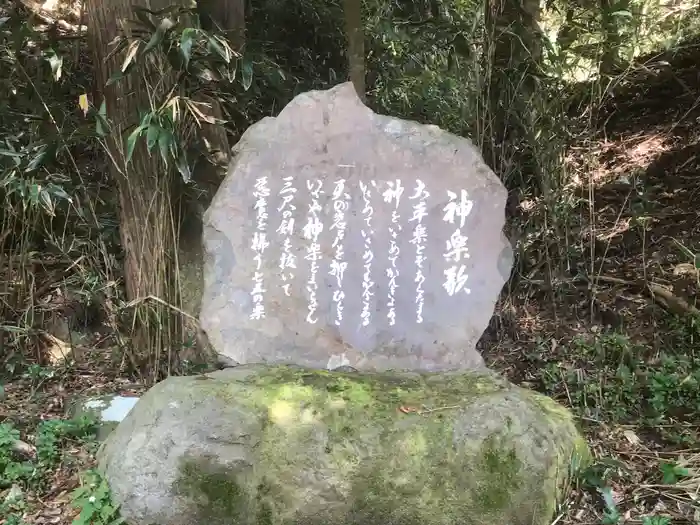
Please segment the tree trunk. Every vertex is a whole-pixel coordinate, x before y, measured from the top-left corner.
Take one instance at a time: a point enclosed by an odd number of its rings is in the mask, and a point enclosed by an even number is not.
[[[127,296],[135,310],[132,325],[132,365],[147,365],[155,381],[161,371],[170,373],[171,353],[182,347],[182,319],[174,314],[179,303],[177,261],[178,219],[173,206],[173,194],[178,176],[172,162],[167,167],[158,154],[148,154],[143,140],[139,140],[128,165],[126,163],[126,137],[138,122],[139,112],[151,109],[150,100],[162,101],[166,92],[174,85],[174,77],[168,74],[169,66],[150,62],[138,66],[138,71],[107,87],[105,82],[119,69],[124,56],[118,55],[106,58],[111,50],[109,43],[120,33],[119,29],[124,21],[136,19],[133,6],[140,6],[155,10],[164,8],[172,4],[171,0],[88,0],[86,4],[89,30],[96,66],[96,80],[107,106],[107,114],[112,126],[112,134],[106,141],[111,163],[111,172],[119,195],[120,213],[120,233],[124,255],[124,273]],[[166,371],[160,368],[166,353],[168,358]]]
[[[492,128],[484,145],[484,156],[495,171],[507,179],[513,166],[534,165],[527,159],[519,158],[523,153],[522,145],[528,146],[534,131],[533,107],[532,102],[536,95],[536,81],[542,54],[539,25],[540,9],[538,0],[489,0],[486,4],[489,48],[487,61],[491,64],[491,74],[486,97],[489,102]],[[530,181],[520,180],[516,184],[525,184]]]
[[[344,0],[344,9],[347,44],[347,53],[349,69],[349,76],[360,98],[363,102],[366,100],[365,75],[364,37],[362,21],[362,0]]]
[[[208,31],[213,31],[217,29],[224,31],[233,49],[242,53],[245,43],[245,10],[246,0],[197,0],[197,10],[202,28]],[[202,122],[201,134],[209,150],[215,150],[220,152],[213,157],[214,164],[223,169],[224,174],[230,157],[230,147],[225,129],[221,125]],[[203,96],[198,93],[194,97],[197,101],[207,103],[211,108],[210,115],[218,119],[223,119],[223,114],[220,102],[213,97]]]
[[[203,29],[210,30],[217,26],[222,30],[227,32],[230,41],[236,50],[240,51],[243,47],[245,43],[245,0],[197,0],[197,8]]]
[[[623,2],[616,3],[611,0],[600,0],[601,18],[601,22],[604,39],[604,45],[599,67],[599,71],[600,75],[614,75],[618,63],[621,40],[617,20],[614,12],[618,9],[622,10],[627,8],[627,6],[620,6]]]
[[[574,6],[570,4],[567,8],[564,22],[559,30],[556,42],[558,48],[562,51],[567,51],[575,40],[577,33],[574,28],[574,21],[575,13]]]

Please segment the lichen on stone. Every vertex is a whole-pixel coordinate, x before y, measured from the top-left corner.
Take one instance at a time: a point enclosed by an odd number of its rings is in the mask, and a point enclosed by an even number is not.
[[[197,386],[199,393],[236,403],[242,410],[259,415],[264,430],[252,450],[253,462],[223,466],[204,457],[183,459],[176,484],[179,496],[189,498],[200,522],[233,525],[297,525],[312,523],[347,525],[384,522],[421,525],[452,523],[520,523],[518,516],[528,514],[528,525],[546,523],[552,513],[563,477],[559,471],[569,460],[560,454],[577,454],[577,435],[571,420],[534,394],[518,389],[491,374],[381,374],[333,373],[290,367],[272,367],[258,373],[230,377],[214,374]],[[483,403],[507,403],[516,391],[518,403],[529,408],[530,416],[514,410],[496,430],[470,435],[475,427],[464,418],[485,416],[483,411],[470,408]],[[546,451],[556,450],[548,465],[540,465],[521,434],[534,424],[542,426],[529,437]],[[416,411],[403,413],[400,407],[415,407]],[[520,420],[535,417],[537,422]]]
[[[233,520],[240,520],[249,507],[245,492],[236,481],[234,474],[207,457],[197,457],[183,458],[180,467],[180,476],[172,489],[177,495],[188,498],[192,505],[193,511],[199,521],[213,525],[228,525]]]

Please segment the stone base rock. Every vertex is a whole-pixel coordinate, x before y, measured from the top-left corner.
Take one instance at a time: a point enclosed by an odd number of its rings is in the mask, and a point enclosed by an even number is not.
[[[170,377],[147,392],[101,447],[98,459],[124,517],[134,525],[298,525],[397,524],[543,525],[549,523],[560,491],[569,474],[571,465],[586,463],[590,454],[569,413],[547,397],[512,385],[492,372],[471,371],[455,373],[341,373],[287,366],[246,365],[201,376]]]

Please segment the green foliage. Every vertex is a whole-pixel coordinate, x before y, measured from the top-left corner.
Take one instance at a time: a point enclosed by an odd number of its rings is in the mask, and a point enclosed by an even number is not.
[[[81,477],[81,486],[74,490],[72,494],[72,505],[76,508],[80,510],[79,516],[73,521],[73,525],[119,525],[126,522],[119,516],[119,507],[112,502],[109,487],[105,479],[95,470],[88,470]]]
[[[619,472],[626,470],[624,463],[610,458],[600,458],[591,464],[584,470],[580,474],[580,479],[585,487],[597,490],[602,491]]]
[[[659,47],[671,47],[698,27],[697,2],[677,1],[670,7],[654,0],[615,0],[590,4],[558,0],[545,2],[537,28],[522,17],[508,27],[490,28],[484,2],[474,0],[417,2],[368,0],[363,2],[369,103],[377,111],[436,125],[474,140],[505,182],[526,192],[551,193],[546,207],[548,220],[543,236],[569,224],[574,207],[562,190],[571,180],[563,161],[578,124],[567,112],[586,90],[590,107],[576,109],[591,116],[637,58]],[[24,7],[0,8],[0,172],[0,330],[7,336],[2,372],[13,375],[22,369],[36,391],[55,371],[18,359],[19,350],[31,349],[41,320],[34,293],[44,286],[23,262],[51,258],[65,261],[74,284],[84,290],[114,289],[117,234],[114,200],[97,190],[109,184],[99,175],[86,174],[80,159],[92,157],[95,143],[105,140],[114,129],[104,104],[94,108],[86,99],[93,81],[78,52],[85,51],[83,41],[57,40],[48,32],[36,28]],[[125,138],[127,159],[141,143],[190,182],[196,162],[212,153],[197,137],[198,124],[225,125],[234,138],[252,123],[279,110],[298,92],[329,87],[347,77],[342,2],[261,0],[249,6],[246,51],[233,49],[223,34],[201,30],[191,9],[135,10],[131,35],[115,42],[122,66],[108,82],[119,82],[128,75],[136,82],[152,83],[142,65],[158,63],[162,77],[174,79],[169,94],[143,110]],[[696,351],[697,327],[679,323],[670,330],[671,340],[658,355],[616,333],[574,340],[570,349],[580,358],[580,366],[568,370],[555,362],[544,363],[540,377],[546,391],[566,402],[587,419],[639,424],[671,443],[697,444],[692,427],[676,424],[700,420],[700,357]],[[10,448],[21,434],[9,424],[0,424],[0,486],[34,485],[60,461],[64,445],[74,439],[89,439],[91,422],[51,420],[41,423],[35,431],[36,459],[19,459]],[[88,476],[74,498],[83,523],[116,523],[118,512],[110,503],[105,482],[95,473]],[[504,36],[533,32],[532,69],[524,72],[506,56],[494,56]],[[621,520],[609,488],[609,475],[620,466],[599,463],[585,474],[604,502],[606,523]],[[659,478],[672,485],[688,474],[684,466],[662,463]],[[505,114],[519,131],[500,141],[492,124]],[[0,506],[5,523],[20,523],[21,499]],[[202,99],[221,103],[223,118],[216,117]],[[667,517],[643,517],[643,525],[666,525]],[[679,241],[682,253],[697,266],[697,257]],[[593,84],[574,84],[574,80],[598,78]],[[537,44],[542,46],[542,61],[535,60]],[[6,260],[23,263],[6,269]],[[88,118],[75,107],[77,99]]]
[[[614,71],[622,72],[637,58],[660,48],[672,48],[688,37],[698,33],[697,6],[691,2],[678,2],[674,8],[654,0],[617,0],[594,3],[581,3],[559,0],[548,3],[542,17],[542,29],[548,37],[547,53],[548,65],[555,72],[568,80],[583,80],[599,74],[601,61],[611,60]]]
[[[615,525],[621,521],[621,516],[613,497],[611,487],[602,487],[600,491],[605,505],[605,509],[602,521],[601,520],[602,525]]]
[[[44,367],[35,363],[28,365],[27,371],[23,375],[25,377],[30,379],[32,386],[32,394],[46,381],[54,377],[55,375],[55,370],[50,367]]]
[[[78,441],[84,444],[94,442],[97,421],[91,415],[84,415],[73,419],[54,419],[41,421],[34,432],[34,442],[36,453],[26,458],[26,451],[19,451],[15,445],[21,437],[19,431],[10,423],[0,423],[0,490],[9,489],[0,501],[0,521],[4,519],[4,523],[24,524],[20,517],[27,506],[22,489],[39,489],[47,483],[51,471],[57,467],[66,446],[72,442]],[[81,509],[81,514],[74,524],[94,524],[115,525],[121,523],[115,506],[110,503],[108,490],[105,482],[89,471],[81,487],[75,491],[73,501],[76,506]]]
[[[663,484],[674,484],[678,482],[681,478],[686,477],[690,475],[689,469],[681,466],[675,463],[662,462],[660,465],[660,469],[663,475]]]
[[[12,446],[19,440],[20,436],[19,432],[10,423],[0,423],[0,489],[10,487],[13,483],[30,481],[35,476],[35,467],[30,461],[17,460]]]
[[[21,518],[21,514],[27,507],[23,492],[14,484],[11,489],[8,490],[6,495],[0,501],[0,519],[3,518],[6,525],[25,525],[25,522]]]
[[[564,388],[575,410],[586,417],[597,419],[601,417],[622,423],[639,423],[648,428],[658,431],[663,438],[675,443],[695,443],[698,439],[690,427],[685,428],[672,425],[676,421],[693,421],[700,417],[700,356],[696,356],[692,346],[676,346],[665,351],[652,359],[645,347],[633,344],[627,337],[617,333],[604,333],[590,341],[577,338],[572,343],[572,351],[579,355],[583,366],[579,368],[562,370],[555,362],[545,365],[542,372],[543,385],[548,393],[559,396]],[[676,333],[677,340],[684,338],[687,344],[692,332]]]
[[[60,457],[60,451],[61,447],[66,441],[71,439],[84,440],[95,439],[97,421],[92,415],[83,415],[78,418],[66,420],[56,419],[44,421],[38,425],[36,438],[37,458],[41,467],[46,468],[52,467]]]
[[[642,525],[671,525],[671,520],[669,517],[661,516],[645,516],[642,520]]]
[[[136,18],[129,21],[131,29],[115,40],[114,54],[122,57],[122,67],[108,80],[108,85],[118,82],[130,75],[144,75],[156,63],[160,69],[159,77],[172,80],[162,100],[154,100],[151,108],[141,108],[141,118],[126,139],[126,164],[130,162],[139,141],[144,140],[149,154],[159,154],[166,166],[174,164],[186,184],[192,180],[193,166],[201,157],[207,158],[213,152],[202,146],[196,131],[204,124],[223,125],[225,121],[214,116],[211,105],[202,101],[202,97],[213,97],[215,101],[225,92],[235,93],[237,82],[245,92],[251,87],[253,80],[253,67],[251,59],[234,50],[225,35],[203,30],[198,26],[195,9],[172,7],[155,12],[144,8],[135,8]],[[97,129],[105,133],[111,128],[104,108],[89,107],[88,112],[95,120]]]
[[[585,470],[579,473],[579,477],[583,488],[595,491],[602,500],[604,508],[601,523],[603,525],[615,525],[620,522],[621,518],[620,512],[614,499],[612,490],[610,486],[611,479],[621,470],[625,469],[624,465],[618,461],[610,459],[602,458],[589,465]]]
[[[88,142],[94,133],[77,112],[75,102],[92,81],[83,61],[71,59],[79,56],[81,41],[57,39],[52,31],[46,31],[21,3],[5,3],[0,9],[0,120],[0,273],[0,330],[5,338],[0,373],[12,375],[23,368],[23,355],[33,355],[36,338],[45,311],[38,303],[46,298],[34,295],[39,289],[52,291],[79,274],[82,288],[82,273],[104,273],[94,269],[112,260],[106,248],[114,246],[116,229],[104,223],[91,199],[103,183],[99,176],[85,178],[78,159],[92,157]],[[61,276],[53,287],[44,273],[35,271],[46,262],[58,270],[62,261],[69,270],[55,274]],[[105,249],[102,254],[96,253],[95,246]],[[37,377],[37,385],[44,379]],[[80,258],[81,264],[72,264]]]
[[[484,90],[488,83],[488,62],[484,60],[484,48],[476,43],[485,41],[486,31],[483,11],[477,2],[440,3],[439,13],[433,13],[420,3],[400,6],[385,2],[373,2],[367,6],[367,31],[369,39],[368,68],[374,81],[369,87],[372,103],[383,112],[438,125],[459,135],[469,135],[480,143],[485,107],[480,107],[484,100]]]
[[[579,474],[581,485],[584,489],[590,490],[597,494],[603,506],[603,514],[600,521],[600,525],[616,525],[625,521],[615,500],[611,486],[614,480],[622,474],[630,474],[629,470],[623,462],[608,458],[600,458]],[[664,474],[664,483],[672,484],[678,481],[679,477],[688,475],[688,470],[675,464],[661,463],[660,468]],[[670,525],[670,518],[663,516],[652,515],[642,517],[642,525]]]
[[[19,483],[25,486],[41,481],[43,474],[48,470],[54,467],[60,458],[62,447],[71,440],[78,440],[82,441],[94,439],[97,421],[87,414],[76,419],[63,420],[57,419],[42,421],[37,427],[35,440],[36,458],[23,459],[14,451],[13,446],[20,438],[20,432],[10,423],[0,423],[0,488],[5,488],[15,483]]]
[[[72,116],[61,111],[59,100],[71,91],[71,82],[66,80],[72,72],[70,67],[64,64],[62,50],[56,49],[47,34],[36,30],[24,12],[18,8],[8,16],[0,27],[0,91],[7,94],[0,103],[0,114],[4,124],[0,132],[0,181],[1,195],[6,204],[20,204],[24,210],[32,208],[56,216],[57,206],[70,205],[74,201],[63,186],[71,180],[55,168],[65,160],[65,156],[77,137],[59,135],[62,127],[77,128]]]
[[[25,525],[25,523],[21,518],[21,517],[16,514],[9,514],[5,519],[5,525]]]

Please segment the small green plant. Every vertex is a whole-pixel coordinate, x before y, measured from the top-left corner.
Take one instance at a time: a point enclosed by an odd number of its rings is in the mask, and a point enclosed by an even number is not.
[[[599,490],[605,502],[605,509],[602,521],[602,525],[616,525],[621,521],[622,517],[613,498],[611,487],[605,487]]]
[[[614,459],[608,458],[599,458],[593,463],[589,465],[586,469],[581,472],[581,480],[584,486],[590,489],[602,490],[609,482],[611,478],[618,475],[622,472],[626,472],[628,470],[624,463]]]
[[[13,513],[6,516],[4,523],[6,525],[25,525],[26,522],[23,521],[19,515]]]
[[[16,446],[20,439],[20,432],[10,423],[0,423],[0,491],[8,489],[0,500],[0,523],[22,525],[21,513],[27,509],[23,493],[24,488],[36,489],[42,487],[47,478],[46,474],[59,462],[63,446],[70,440],[77,440],[90,443],[95,434],[96,420],[92,415],[84,415],[77,418],[66,420],[55,419],[41,422],[35,432],[35,441],[36,455],[28,459],[23,459]],[[87,516],[93,521],[80,521],[76,523],[105,524],[121,523],[110,518],[112,513],[104,502],[97,507],[100,515],[106,518],[102,521],[95,521],[95,517]],[[99,499],[102,489],[95,491],[95,497]]]
[[[2,423],[0,426],[0,489],[8,487],[17,482],[27,482],[35,475],[35,467],[30,462],[17,460],[13,451],[14,444],[19,440],[20,434],[10,423]]]
[[[88,415],[83,415],[76,419],[64,420],[56,419],[42,422],[38,427],[36,440],[37,456],[42,467],[50,467],[57,461],[60,454],[60,447],[66,439],[76,439],[84,441],[95,437],[97,420],[92,416]]]
[[[590,465],[580,473],[580,478],[583,487],[593,492],[597,492],[602,498],[604,505],[603,517],[601,521],[601,525],[616,525],[622,521],[622,516],[615,502],[610,484],[611,479],[628,470],[624,463],[613,459],[600,458]]]
[[[41,422],[37,428],[35,441],[36,451],[36,460],[20,460],[13,450],[20,437],[19,431],[10,423],[0,423],[0,489],[9,487],[16,483],[28,484],[41,480],[41,474],[56,464],[59,460],[62,446],[68,439],[75,439],[85,442],[95,437],[96,421],[92,416],[84,415],[77,419],[65,420],[56,419]]]
[[[671,525],[671,519],[667,517],[663,516],[645,516],[642,520],[642,525]]]
[[[55,373],[53,369],[49,367],[45,367],[37,364],[31,364],[28,368],[24,375],[28,378],[35,382],[37,382],[54,377]]]
[[[691,425],[684,427],[672,423],[679,421],[695,421],[700,415],[700,360],[691,343],[695,336],[691,328],[674,325],[677,329],[671,335],[673,344],[669,343],[667,350],[657,354],[643,346],[637,345],[621,334],[599,334],[592,340],[577,338],[572,341],[571,347],[578,358],[578,366],[563,367],[557,362],[549,362],[540,367],[540,376],[545,392],[568,402],[576,412],[588,418],[602,419],[625,424],[634,424],[651,429],[667,442],[692,447],[698,442],[698,435]]]
[[[80,510],[79,516],[73,521],[73,525],[118,525],[126,522],[119,516],[119,507],[112,502],[110,490],[106,480],[95,470],[87,470],[81,478],[81,486],[74,490],[72,494],[72,503],[73,507]]]
[[[26,504],[22,490],[17,485],[13,485],[11,489],[7,493],[0,501],[0,519],[4,519],[4,525],[24,525],[25,522],[21,519],[21,513],[26,509]]]
[[[24,377],[30,379],[32,386],[31,395],[33,396],[46,381],[55,377],[56,373],[55,369],[50,367],[46,367],[36,364],[31,364],[24,374]]]
[[[690,475],[689,469],[682,467],[676,463],[664,462],[660,464],[660,469],[663,475],[663,483],[669,485],[677,483],[681,478],[686,477]]]

